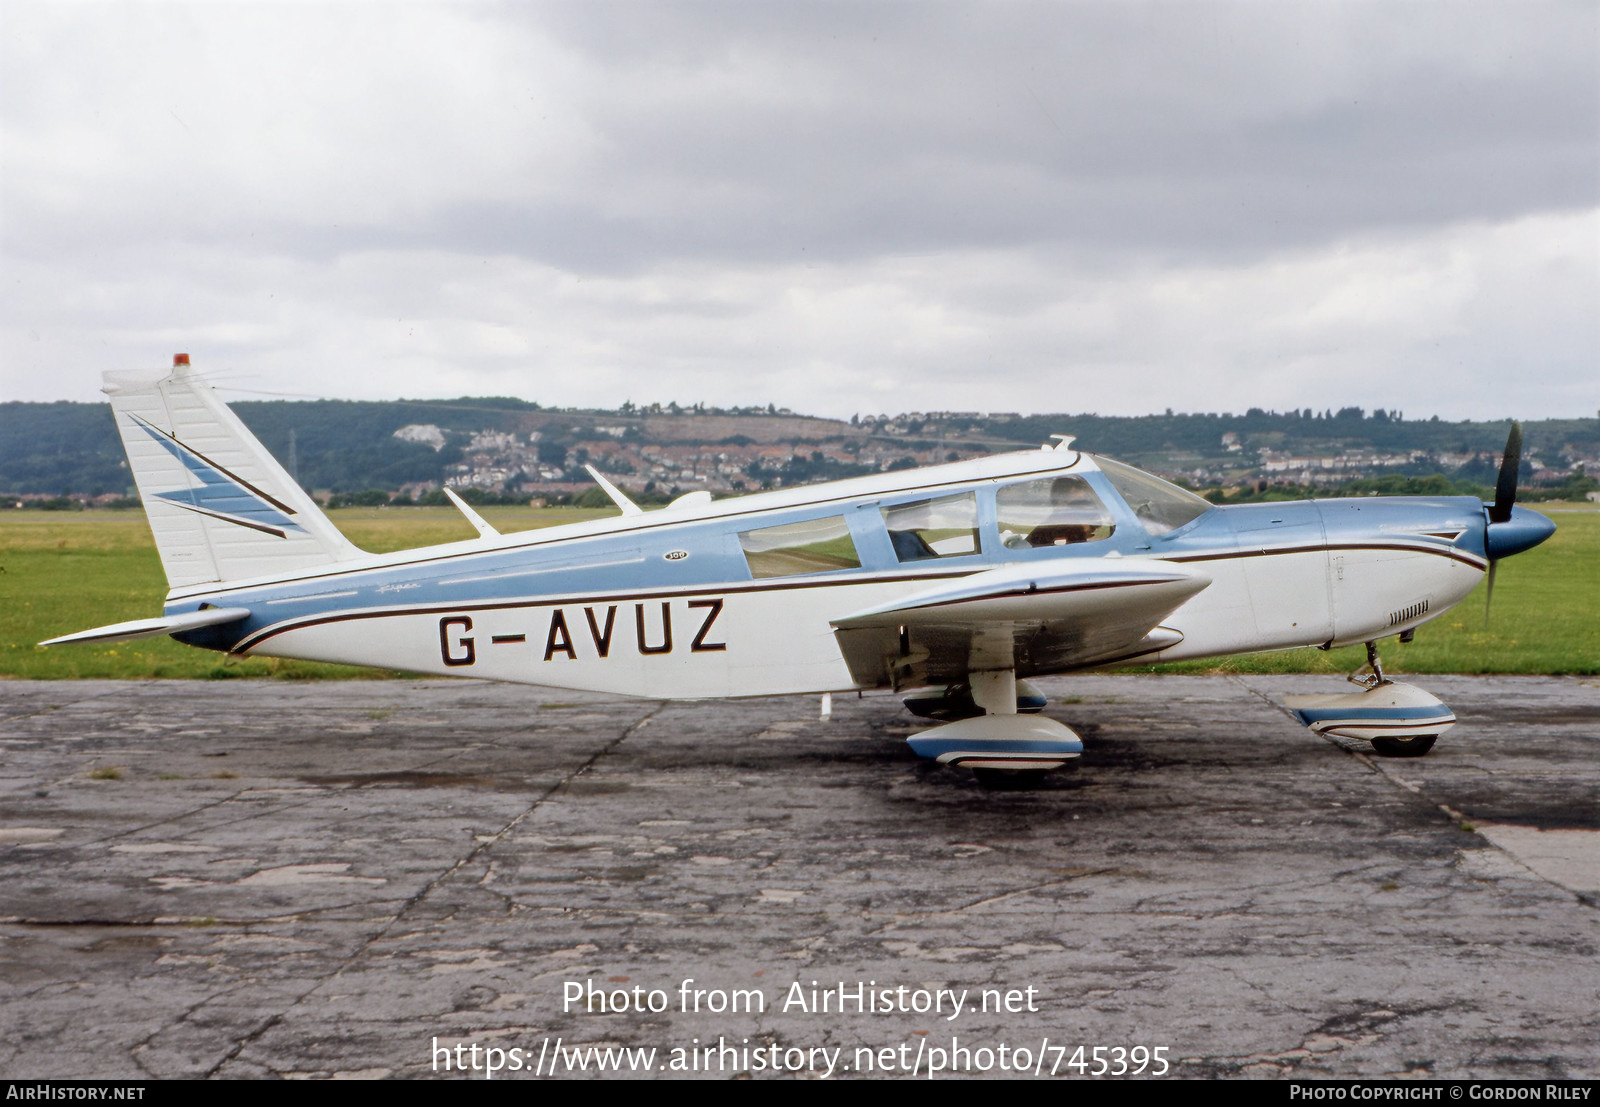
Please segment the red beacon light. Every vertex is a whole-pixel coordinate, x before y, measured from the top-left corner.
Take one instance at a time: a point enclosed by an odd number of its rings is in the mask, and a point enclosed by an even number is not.
[[[190,356],[186,353],[178,353],[174,355],[173,362],[174,368],[190,365]]]

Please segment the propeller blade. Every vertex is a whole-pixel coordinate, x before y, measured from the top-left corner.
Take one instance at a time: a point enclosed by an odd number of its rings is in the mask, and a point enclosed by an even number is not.
[[[1519,423],[1514,422],[1509,433],[1496,486],[1494,502],[1489,512],[1489,521],[1494,524],[1509,521],[1515,500],[1522,443],[1522,430]]]
[[[1490,560],[1488,569],[1485,614],[1485,630],[1489,627],[1496,573],[1498,565],[1498,560]]]

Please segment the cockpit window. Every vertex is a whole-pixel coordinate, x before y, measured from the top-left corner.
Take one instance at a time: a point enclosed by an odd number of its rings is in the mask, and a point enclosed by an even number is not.
[[[1011,549],[1037,548],[1103,540],[1114,532],[1114,522],[1108,510],[1083,479],[1075,475],[1041,479],[1004,486],[996,492],[999,530],[1002,544]]]
[[[1164,534],[1184,526],[1211,508],[1211,504],[1204,499],[1150,474],[1121,463],[1097,457],[1096,462],[1146,530],[1153,535]]]
[[[968,492],[955,495],[885,507],[881,512],[898,560],[904,562],[974,554],[980,552],[976,495]]]
[[[753,577],[758,579],[821,572],[860,567],[860,561],[843,516],[832,516],[739,533],[739,540]]]

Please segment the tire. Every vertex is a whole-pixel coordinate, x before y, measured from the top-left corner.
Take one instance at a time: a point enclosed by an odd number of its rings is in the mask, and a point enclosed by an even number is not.
[[[1424,756],[1432,749],[1437,739],[1437,735],[1418,735],[1418,736],[1387,738],[1372,738],[1371,743],[1374,753],[1384,757],[1413,758]]]
[[[1044,781],[1047,770],[1038,769],[1022,770],[990,769],[973,769],[973,773],[979,785],[987,790],[1006,791],[1031,790],[1040,787]]]
[[[904,700],[904,705],[913,715],[942,722],[952,722],[982,716],[985,712],[972,701],[970,688],[965,684],[949,687],[939,693],[926,693],[909,697]]]

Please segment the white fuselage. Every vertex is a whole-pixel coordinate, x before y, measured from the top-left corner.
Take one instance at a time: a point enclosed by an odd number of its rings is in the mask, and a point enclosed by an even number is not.
[[[873,478],[727,501],[693,512],[661,512],[377,558],[287,580],[187,589],[169,599],[169,612],[199,603],[247,605],[254,617],[234,639],[196,642],[239,652],[661,698],[725,697],[846,690],[859,687],[841,653],[833,622],[948,580],[1015,561],[994,532],[993,488],[1008,481],[1066,469],[1088,476],[1117,515],[1114,538],[1026,556],[1168,560],[1201,571],[1211,582],[1162,621],[1181,641],[1135,659],[1141,663],[1363,641],[1411,629],[1463,599],[1481,577],[1486,560],[1471,548],[1472,504],[1461,500],[1371,501],[1333,511],[1308,503],[1214,509],[1173,534],[1149,535],[1103,481],[1088,456],[1045,453],[999,456],[914,474],[917,484]],[[897,565],[885,537],[879,546],[869,529],[881,505],[928,493],[928,487],[976,491],[985,508],[980,554]],[[756,525],[805,516],[834,515],[850,522],[863,564],[853,571],[757,579],[744,566],[738,535]]]

